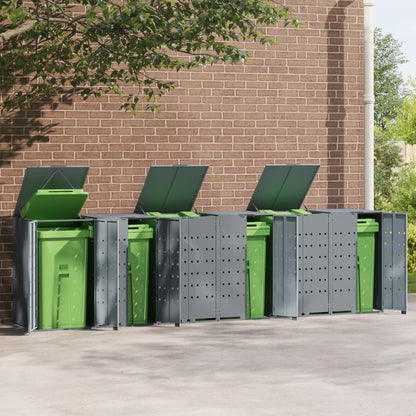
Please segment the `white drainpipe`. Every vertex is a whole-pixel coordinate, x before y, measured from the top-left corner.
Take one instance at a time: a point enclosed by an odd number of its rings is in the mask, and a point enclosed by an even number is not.
[[[364,169],[365,173],[364,177],[365,185],[365,209],[374,210],[374,42],[373,38],[374,34],[374,12],[375,0],[363,0],[364,10],[364,99],[364,109],[365,123],[364,127],[365,141]]]

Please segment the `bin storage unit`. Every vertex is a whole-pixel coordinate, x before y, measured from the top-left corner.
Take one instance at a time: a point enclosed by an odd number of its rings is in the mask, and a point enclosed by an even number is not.
[[[267,165],[264,170],[246,210],[266,213],[270,217],[262,219],[272,225],[267,269],[268,273],[268,310],[271,315],[295,317],[321,313],[331,314],[337,312],[356,312],[356,217],[350,213],[328,213],[312,214],[300,208],[320,165]]]
[[[338,210],[314,210],[313,212],[323,212],[332,214],[337,213],[349,213],[359,219],[373,219],[378,225],[379,231],[375,233],[374,276],[373,309],[382,311],[385,310],[400,310],[403,314],[407,312],[407,214],[403,213],[388,213],[376,211],[347,209],[342,209]]]
[[[331,314],[337,312],[356,312],[356,247],[357,239],[356,216],[350,212],[340,213],[317,213],[312,215],[307,211],[300,208],[318,169],[319,165],[267,165],[263,172],[246,211],[232,213],[228,212],[218,212],[214,214],[228,218],[234,216],[244,217],[249,221],[262,221],[270,225],[270,234],[267,238],[265,311],[265,315],[293,317],[304,316],[314,314]]]
[[[27,328],[29,332],[38,329],[83,327],[87,325],[98,326],[117,326],[117,312],[116,293],[110,294],[112,282],[118,279],[118,259],[117,222],[111,221],[79,218],[78,214],[87,196],[82,190],[89,167],[62,167],[31,167],[27,168],[14,213],[13,284],[13,304],[14,322]],[[100,282],[105,289],[94,301],[96,309],[101,310],[104,304],[109,305],[105,312],[86,319],[86,309],[89,302],[86,283],[88,240],[92,234],[84,224],[93,224],[94,238],[93,253],[88,253],[93,260],[93,272],[94,284]],[[101,231],[113,228],[113,234],[104,236]],[[99,264],[105,260],[106,264],[100,269]]]
[[[135,209],[137,215],[147,213],[158,217],[154,220],[155,236],[154,254],[155,263],[150,279],[149,302],[149,317],[152,322],[170,323],[191,322],[199,320],[216,320],[230,318],[244,319],[246,315],[246,253],[246,241],[245,218],[235,217],[226,222],[216,216],[199,216],[191,212],[195,200],[209,166],[154,166],[150,169]]]

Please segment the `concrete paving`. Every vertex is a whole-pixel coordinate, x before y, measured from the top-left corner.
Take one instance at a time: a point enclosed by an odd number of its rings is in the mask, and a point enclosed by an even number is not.
[[[269,319],[245,321],[210,322],[183,325],[179,328],[170,325],[98,330],[39,331],[29,335],[14,327],[0,326],[0,415],[257,415],[401,415],[416,415],[416,295],[409,295],[409,313],[402,315],[396,311],[357,315],[318,316],[298,319]]]

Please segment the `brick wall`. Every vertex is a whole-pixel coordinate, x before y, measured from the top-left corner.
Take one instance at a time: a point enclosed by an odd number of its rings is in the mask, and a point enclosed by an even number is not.
[[[150,166],[172,164],[209,164],[210,168],[195,206],[200,210],[224,210],[245,209],[265,164],[306,163],[321,163],[321,168],[305,202],[307,208],[326,207],[363,208],[363,158],[364,148],[363,115],[363,1],[307,0],[286,0],[285,5],[296,7],[304,28],[268,28],[267,33],[281,41],[278,46],[246,45],[255,54],[247,63],[233,66],[216,66],[190,72],[161,74],[164,78],[178,81],[178,88],[162,99],[161,115],[141,111],[135,116],[119,110],[120,98],[110,95],[97,100],[64,99],[53,109],[45,108],[37,111],[17,113],[1,121],[0,210],[0,322],[6,323],[12,320],[12,215],[26,166],[89,165],[90,169],[85,189],[89,194],[84,213],[132,212]]]

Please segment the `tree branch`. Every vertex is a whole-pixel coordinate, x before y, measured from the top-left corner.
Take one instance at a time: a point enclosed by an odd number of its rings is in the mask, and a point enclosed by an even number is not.
[[[0,34],[0,37],[1,43],[7,42],[8,41],[12,38],[22,34],[30,30],[36,25],[37,21],[31,19],[26,21],[22,24],[14,29],[10,29]]]

